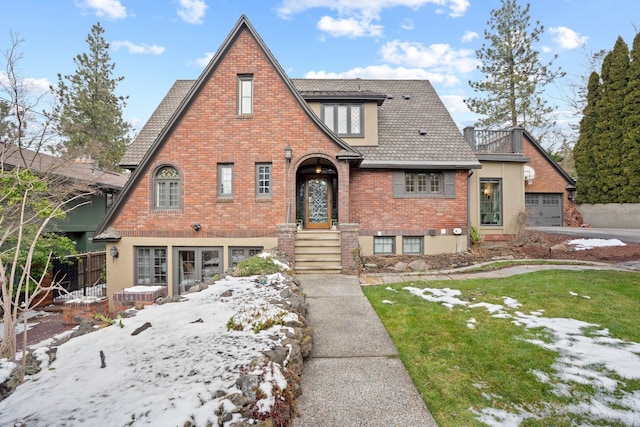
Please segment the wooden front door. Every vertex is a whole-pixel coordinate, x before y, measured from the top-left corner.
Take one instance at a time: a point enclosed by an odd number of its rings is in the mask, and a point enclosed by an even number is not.
[[[331,202],[331,181],[328,176],[320,175],[313,175],[306,178],[306,193],[307,197],[306,216],[306,228],[313,229],[329,229],[331,225],[331,215],[332,209]]]

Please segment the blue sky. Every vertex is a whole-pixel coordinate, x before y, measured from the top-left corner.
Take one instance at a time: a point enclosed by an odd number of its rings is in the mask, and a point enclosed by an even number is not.
[[[139,129],[176,79],[196,79],[209,58],[213,55],[241,15],[246,15],[290,77],[393,78],[422,78],[430,80],[461,129],[473,123],[477,116],[467,111],[462,100],[474,95],[467,81],[481,79],[476,67],[475,50],[481,46],[491,10],[501,7],[498,0],[135,0],[0,0],[0,50],[5,51],[10,47],[10,31],[25,41],[21,45],[20,76],[43,86],[57,83],[57,74],[71,74],[75,71],[74,56],[87,51],[86,38],[93,24],[100,21],[105,30],[105,38],[111,46],[110,56],[115,64],[115,76],[124,76],[117,93],[130,96],[123,116]],[[603,49],[610,50],[619,35],[631,46],[637,25],[640,29],[640,2],[636,0],[531,0],[531,18],[544,24],[545,32],[537,47],[544,62],[557,53],[560,58],[555,62],[569,75],[547,91],[550,101],[558,106],[560,124],[571,117],[562,95],[568,84],[587,72],[586,53]]]

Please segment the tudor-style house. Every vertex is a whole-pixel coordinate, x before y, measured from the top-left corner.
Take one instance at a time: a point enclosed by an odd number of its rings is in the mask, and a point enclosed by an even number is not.
[[[467,251],[473,195],[469,193],[472,177],[482,166],[470,143],[465,140],[430,83],[424,80],[325,80],[289,78],[246,17],[242,16],[197,80],[178,80],[170,89],[121,161],[121,166],[132,171],[131,178],[97,232],[96,240],[106,241],[112,253],[119,254],[108,263],[108,295],[130,286],[151,285],[167,286],[168,294],[181,294],[191,285],[228,271],[244,258],[273,247],[286,254],[298,272],[356,272],[356,254],[429,254]],[[508,232],[501,221],[500,233]],[[523,189],[521,165],[519,180]]]

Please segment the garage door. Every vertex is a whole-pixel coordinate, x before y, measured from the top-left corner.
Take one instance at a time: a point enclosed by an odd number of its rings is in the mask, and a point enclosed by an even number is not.
[[[526,193],[525,198],[526,205],[528,216],[528,220],[527,225],[534,226],[563,226],[563,221],[562,194],[530,193]]]

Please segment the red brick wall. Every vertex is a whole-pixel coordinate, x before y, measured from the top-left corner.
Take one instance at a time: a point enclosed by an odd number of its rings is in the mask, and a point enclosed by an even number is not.
[[[197,222],[202,226],[197,236],[227,236],[231,237],[276,236],[276,224],[286,222],[287,206],[291,204],[292,222],[295,218],[295,163],[303,153],[325,153],[334,157],[340,148],[317,127],[302,109],[255,41],[247,31],[243,31],[200,91],[156,154],[154,160],[137,182],[122,211],[118,213],[113,225],[123,235],[196,236],[190,225]],[[182,209],[177,212],[153,212],[152,175],[156,167],[164,164],[171,164],[180,171],[182,180]],[[254,111],[251,118],[237,118],[237,74],[252,73],[254,77]],[[272,199],[265,201],[255,199],[255,162],[272,162]],[[219,162],[234,162],[234,196],[232,200],[217,200],[217,166]],[[284,158],[284,149],[288,144],[294,150],[291,166],[287,165]]]
[[[567,194],[565,187],[569,184],[566,180],[547,160],[531,143],[526,137],[523,137],[523,155],[532,159],[526,164],[535,170],[535,178],[532,184],[525,184],[525,191],[535,193],[560,193]]]
[[[400,198],[393,198],[393,172],[389,170],[352,170],[350,195],[352,222],[360,222],[360,235],[373,235],[380,231],[384,234],[395,235],[427,235],[429,229],[445,229],[460,228],[466,233],[468,208],[467,197],[467,187],[468,171],[460,171],[456,173],[456,198],[424,198],[420,199]]]

